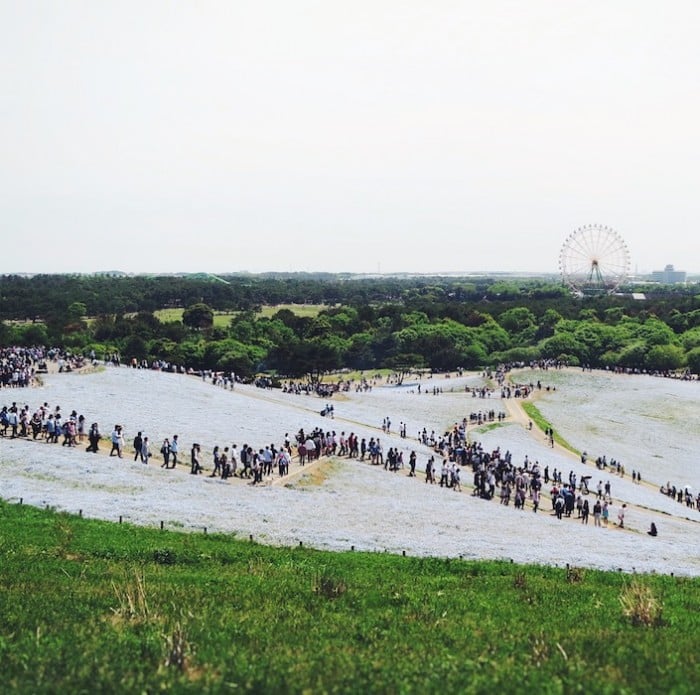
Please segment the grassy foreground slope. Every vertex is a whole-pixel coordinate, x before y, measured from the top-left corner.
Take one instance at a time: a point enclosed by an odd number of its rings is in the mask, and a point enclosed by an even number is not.
[[[700,580],[661,576],[632,577],[614,573],[521,566],[505,563],[418,559],[366,553],[326,553],[303,548],[277,549],[222,535],[183,534],[96,521],[0,502],[0,660],[4,692],[229,692],[522,692],[569,693],[574,692],[691,693],[700,681]]]

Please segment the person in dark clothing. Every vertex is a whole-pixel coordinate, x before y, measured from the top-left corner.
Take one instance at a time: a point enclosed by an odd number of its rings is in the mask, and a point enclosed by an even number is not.
[[[199,462],[200,444],[194,443],[191,450],[191,474],[195,474],[201,473],[203,469]]]
[[[141,454],[142,443],[143,441],[142,437],[142,433],[139,431],[133,441],[134,455],[134,461],[137,461]]]
[[[92,423],[88,433],[88,438],[89,444],[86,451],[94,453],[97,453],[99,449],[100,432],[97,423]]]

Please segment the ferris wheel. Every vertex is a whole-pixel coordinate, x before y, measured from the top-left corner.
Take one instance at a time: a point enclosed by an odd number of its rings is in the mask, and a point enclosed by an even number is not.
[[[610,293],[622,284],[628,275],[630,268],[630,253],[622,236],[611,227],[595,224],[590,224],[578,228],[569,235],[562,246],[559,258],[559,266],[563,282],[577,292],[584,295]]]

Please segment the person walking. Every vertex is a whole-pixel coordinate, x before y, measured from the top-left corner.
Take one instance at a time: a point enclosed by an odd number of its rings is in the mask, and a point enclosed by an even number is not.
[[[618,525],[620,529],[624,528],[624,523],[626,508],[626,504],[623,504],[618,513]]]
[[[582,524],[588,524],[589,512],[590,512],[588,499],[585,499],[582,504],[581,515]]]
[[[149,448],[149,438],[145,435],[142,440],[141,448],[140,453],[141,460],[143,464],[147,464],[148,460],[151,455]]]
[[[416,461],[416,452],[412,451],[409,457],[409,477],[415,477]]]
[[[141,449],[143,440],[141,431],[139,431],[135,437],[133,441],[134,455],[134,461],[137,461],[141,455]]]
[[[172,457],[172,464],[171,468],[175,468],[178,462],[179,445],[178,436],[176,433],[172,438],[170,445],[170,453]]]
[[[203,469],[199,462],[200,446],[198,443],[193,443],[191,451],[191,469],[190,473],[194,475],[201,473]]]
[[[113,432],[112,430],[111,439],[112,447],[109,455],[112,456],[116,454],[119,458],[122,458],[123,454],[124,437],[123,436],[122,425],[115,425]]]
[[[599,499],[597,499],[594,505],[593,510],[594,522],[594,526],[599,527],[601,526],[601,519],[602,507],[601,503]]]
[[[168,438],[165,438],[161,446],[160,451],[163,457],[163,463],[161,464],[161,468],[169,469],[170,451],[170,443]]]
[[[97,423],[92,423],[88,433],[88,438],[89,444],[86,450],[89,452],[97,453],[98,452],[100,436],[99,428]]]

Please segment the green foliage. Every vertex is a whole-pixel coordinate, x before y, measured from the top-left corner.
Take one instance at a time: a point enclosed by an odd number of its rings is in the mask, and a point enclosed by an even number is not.
[[[212,308],[206,304],[200,302],[189,307],[183,312],[182,319],[183,324],[191,328],[198,329],[210,329],[213,325],[213,317],[214,313]]]
[[[487,296],[503,300],[506,299],[515,299],[521,297],[522,287],[518,284],[513,282],[499,281],[501,282],[496,282],[487,289]]]
[[[685,353],[679,346],[673,345],[654,345],[648,352],[646,358],[646,364],[649,369],[655,371],[674,371],[685,365]]]
[[[400,353],[386,359],[383,366],[391,370],[397,374],[397,381],[398,385],[402,384],[406,376],[416,371],[421,370],[425,367],[425,362],[423,357],[416,353]]]
[[[504,350],[511,346],[511,338],[506,330],[504,330],[494,319],[493,321],[490,317],[478,327],[476,335],[486,351],[489,352]]]
[[[645,341],[648,346],[661,345],[665,345],[675,343],[676,337],[672,329],[667,325],[658,319],[653,317],[648,319],[642,324],[638,328],[636,332],[637,337]]]
[[[695,327],[680,335],[679,340],[685,350],[689,351],[700,346],[700,327]]]
[[[561,354],[573,355],[578,358],[585,357],[585,346],[581,344],[575,336],[570,333],[560,332],[547,339],[541,344],[540,349],[542,357],[549,359],[557,359]]]
[[[349,339],[345,357],[346,365],[350,368],[362,370],[369,369],[377,366],[377,360],[373,346],[373,335],[369,332],[363,332],[355,334]]]
[[[202,364],[204,368],[232,372],[240,376],[248,377],[253,375],[258,369],[266,353],[264,349],[253,345],[247,345],[233,338],[205,343],[202,359]]]
[[[138,361],[144,360],[147,355],[147,348],[146,341],[141,336],[136,334],[137,335],[131,335],[126,341],[122,350],[123,356],[128,360],[134,358]]]
[[[506,311],[499,316],[498,323],[509,333],[520,333],[529,328],[535,326],[536,320],[534,315],[530,309],[524,306],[522,307],[515,307]]]
[[[653,575],[630,578],[618,573],[432,558],[409,558],[379,553],[331,553],[295,548],[271,548],[221,535],[183,534],[82,519],[0,502],[0,652],[4,693],[111,692],[469,692],[694,692],[700,663],[697,647],[697,616],[700,611],[700,580]]]
[[[67,311],[68,317],[72,320],[79,320],[87,315],[87,307],[85,303],[77,301],[72,303],[67,307]]]
[[[686,354],[686,358],[687,366],[690,372],[694,374],[700,374],[700,346],[692,349]]]
[[[541,356],[540,350],[536,347],[516,347],[500,352],[496,352],[492,354],[492,361],[496,363],[523,363],[528,364],[531,362],[539,360]]]
[[[624,367],[633,368],[633,367],[645,364],[647,349],[645,344],[640,341],[636,341],[623,347],[619,353],[619,364]]]
[[[30,323],[20,325],[15,327],[12,339],[15,344],[23,346],[42,345],[48,345],[49,338],[46,326],[39,323]],[[12,345],[12,342],[7,343]]]
[[[501,361],[529,361],[542,358],[567,360],[570,364],[647,369],[670,369],[696,363],[687,355],[700,344],[700,286],[670,289],[648,288],[648,299],[641,303],[628,296],[600,296],[580,301],[553,281],[481,278],[388,278],[364,279],[330,275],[276,274],[257,276],[229,276],[223,282],[210,276],[113,278],[85,276],[0,277],[0,317],[24,322],[0,325],[0,345],[52,344],[85,352],[98,343],[129,358],[162,359],[184,367],[218,369],[249,375],[262,368],[290,376],[319,375],[333,368],[373,369],[402,354],[416,354],[434,371],[494,366]],[[658,346],[681,346],[676,349],[652,350]]]

